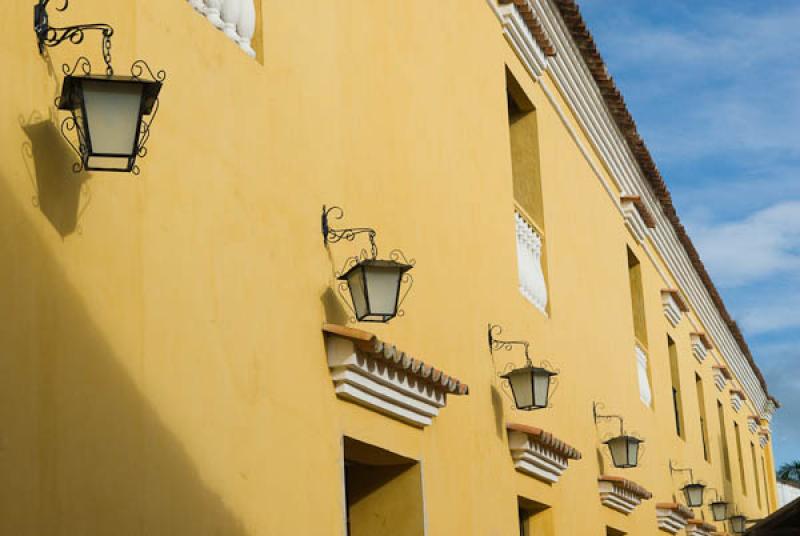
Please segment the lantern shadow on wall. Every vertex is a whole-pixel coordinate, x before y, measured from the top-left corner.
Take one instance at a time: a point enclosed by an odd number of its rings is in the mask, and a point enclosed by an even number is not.
[[[80,220],[90,204],[91,196],[86,173],[73,174],[70,169],[74,161],[73,153],[51,118],[45,120],[39,113],[34,113],[28,118],[20,118],[20,125],[28,140],[22,144],[22,157],[31,183],[36,193],[32,198],[32,202],[42,213],[63,239],[75,232],[81,233]]]
[[[39,0],[34,7],[34,30],[40,55],[45,55],[46,49],[66,42],[81,44],[87,32],[100,32],[102,39],[101,43],[105,72],[101,74],[93,73],[90,61],[81,55],[73,66],[66,64],[61,67],[64,75],[61,94],[56,100],[56,108],[70,113],[61,123],[61,134],[78,156],[80,160],[72,166],[75,173],[86,170],[140,173],[136,160],[147,155],[146,146],[158,108],[158,97],[167,73],[163,71],[153,72],[144,60],[137,60],[131,65],[130,76],[115,76],[111,61],[111,41],[114,31],[110,25],[103,23],[93,23],[62,27],[51,27],[47,10],[50,0]],[[66,0],[58,11],[66,11],[70,2]]]

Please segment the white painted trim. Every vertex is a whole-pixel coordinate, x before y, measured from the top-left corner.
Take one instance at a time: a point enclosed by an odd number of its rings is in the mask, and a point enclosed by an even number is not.
[[[329,336],[327,340],[327,352],[328,364],[338,397],[352,402],[418,427],[428,426],[446,404],[447,394],[445,390],[424,382],[406,371],[392,367],[384,361],[357,351],[352,341],[339,337]]]
[[[549,483],[556,483],[561,475],[568,467],[568,459],[553,450],[531,440],[526,433],[508,430],[509,447],[516,470],[542,481]]]
[[[643,175],[636,160],[608,110],[598,89],[577,48],[551,0],[537,0],[533,5],[535,13],[556,50],[556,56],[549,58],[547,68],[557,82],[562,93],[585,129],[592,143],[612,173],[612,177],[625,191],[639,195],[656,220],[656,228],[651,230],[650,239],[676,279],[677,285],[692,305],[694,311],[721,352],[759,412],[764,412],[766,396],[741,349],[715,306],[675,233]],[[608,191],[608,184],[585,148],[573,135],[582,152]],[[563,111],[555,104],[555,99],[544,83],[541,86],[562,117],[562,121],[566,121]]]
[[[517,249],[517,257],[519,284],[519,292],[542,313],[547,315],[548,291],[544,275],[542,253],[543,242],[542,238],[534,228],[519,212],[515,211],[514,215],[515,221],[515,230]]]
[[[649,407],[652,407],[652,390],[650,384],[650,379],[648,361],[648,357],[645,351],[637,344],[635,346],[635,355],[636,359],[640,398],[643,403]]]
[[[708,352],[700,337],[695,334],[690,334],[692,350],[694,357],[699,361],[697,362],[703,363],[706,357]]]
[[[635,205],[633,201],[629,200],[622,200],[621,205],[625,223],[635,237],[640,243],[644,243],[646,241],[648,234],[648,229]]]
[[[504,35],[525,67],[533,77],[537,77],[547,68],[547,58],[539,46],[514,4],[497,5],[495,11],[503,26]]]
[[[608,481],[599,481],[599,492],[602,505],[627,515],[630,514],[637,506],[641,504],[642,499],[630,491],[625,489],[617,483]]]
[[[698,525],[689,525],[686,530],[687,536],[711,536],[711,533],[705,530]]]
[[[680,322],[681,318],[681,310],[672,293],[663,291],[661,293],[663,309],[665,315],[673,327],[677,326]]]
[[[722,372],[718,369],[713,369],[713,376],[715,385],[720,392],[724,391],[727,383],[727,380]]]
[[[661,509],[657,508],[656,512],[658,528],[674,535],[686,527],[688,523],[688,519],[687,519],[674,510],[668,509]]]
[[[732,408],[738,413],[741,409],[743,402],[743,400],[739,394],[731,391],[730,395]]]

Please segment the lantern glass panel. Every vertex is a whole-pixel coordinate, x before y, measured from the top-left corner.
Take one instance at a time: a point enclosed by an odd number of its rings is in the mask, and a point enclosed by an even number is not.
[[[403,274],[413,266],[390,261],[370,259],[359,262],[338,279],[347,281],[353,303],[353,307],[358,321],[373,322],[386,322],[396,316],[399,303],[399,295]]]
[[[518,409],[528,409],[534,407],[534,383],[532,380],[532,368],[524,368],[515,370],[506,375],[511,386],[515,404]]]
[[[86,126],[91,146],[91,152],[104,160],[115,161],[114,156],[126,159],[121,167],[127,166],[127,159],[133,156],[138,133],[143,91],[143,84],[132,82],[112,82],[100,80],[84,80],[82,84]]]
[[[624,435],[613,438],[606,442],[611,454],[614,466],[618,468],[630,468],[638,466],[639,445],[642,441],[635,437]]]
[[[140,80],[135,78],[80,76],[69,75],[65,77],[58,108],[71,111],[77,128],[81,155],[85,168],[89,170],[129,171],[133,169],[140,142],[140,131],[143,117],[152,113],[161,87],[161,82]]]
[[[364,277],[363,267],[359,267],[350,271],[347,275],[347,282],[357,319],[361,320],[369,314],[365,292],[366,288]]]
[[[727,519],[727,513],[728,503],[724,501],[716,501],[711,503],[711,508],[714,521],[723,521]]]
[[[701,484],[696,483],[686,484],[683,489],[688,507],[698,507],[702,506],[703,502],[703,493],[705,486]]]
[[[544,368],[529,366],[517,369],[501,376],[509,382],[517,409],[529,411],[535,409],[541,409],[547,407],[548,402],[550,379],[556,374]]]
[[[745,532],[746,516],[737,515],[730,518],[731,526],[733,532],[737,534],[741,534]]]
[[[367,285],[367,293],[369,304],[369,310],[372,315],[377,315],[391,318],[396,314],[398,303],[400,281],[402,274],[401,265],[388,265],[369,264],[364,267]]]

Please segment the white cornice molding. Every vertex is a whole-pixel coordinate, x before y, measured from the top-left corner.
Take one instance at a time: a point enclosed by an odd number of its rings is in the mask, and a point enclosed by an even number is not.
[[[660,206],[628,146],[606,106],[604,100],[556,8],[550,0],[535,0],[531,5],[549,39],[555,47],[556,55],[548,59],[547,67],[595,148],[612,174],[612,178],[624,191],[639,195],[656,221],[656,227],[650,230],[650,239],[702,323],[757,409],[763,413],[767,407],[767,397],[745,355],[715,305],[669,221],[663,213]],[[608,186],[584,148],[581,149],[608,191]],[[555,102],[545,85],[541,84],[551,101]]]
[[[687,508],[676,505],[660,504],[656,506],[656,512],[658,528],[671,534],[676,534],[687,526],[689,520],[693,514]]]
[[[340,398],[352,402],[418,427],[427,427],[447,403],[447,394],[444,387],[438,388],[430,384],[426,384],[413,375],[392,367],[385,361],[377,359],[357,350],[353,342],[342,337],[330,336],[327,340],[327,359],[336,394]]]
[[[509,431],[509,447],[516,470],[542,481],[549,483],[556,483],[562,474],[568,467],[568,459],[551,448],[533,441],[528,434],[516,431]]]
[[[547,58],[539,46],[518,10],[513,3],[501,5],[497,5],[493,0],[488,0],[502,24],[505,36],[531,75],[536,79],[547,67]]]
[[[602,504],[607,507],[627,515],[631,513],[637,506],[641,504],[642,499],[635,494],[625,489],[617,483],[606,481],[599,481],[599,492]]]

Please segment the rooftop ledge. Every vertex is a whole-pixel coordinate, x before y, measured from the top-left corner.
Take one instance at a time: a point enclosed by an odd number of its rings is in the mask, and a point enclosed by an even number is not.
[[[326,347],[328,364],[334,384],[336,396],[397,419],[413,426],[422,427],[432,424],[432,420],[447,403],[447,395],[468,395],[469,387],[457,379],[381,340],[373,334],[359,329],[332,324],[323,324],[323,332],[326,337]]]

